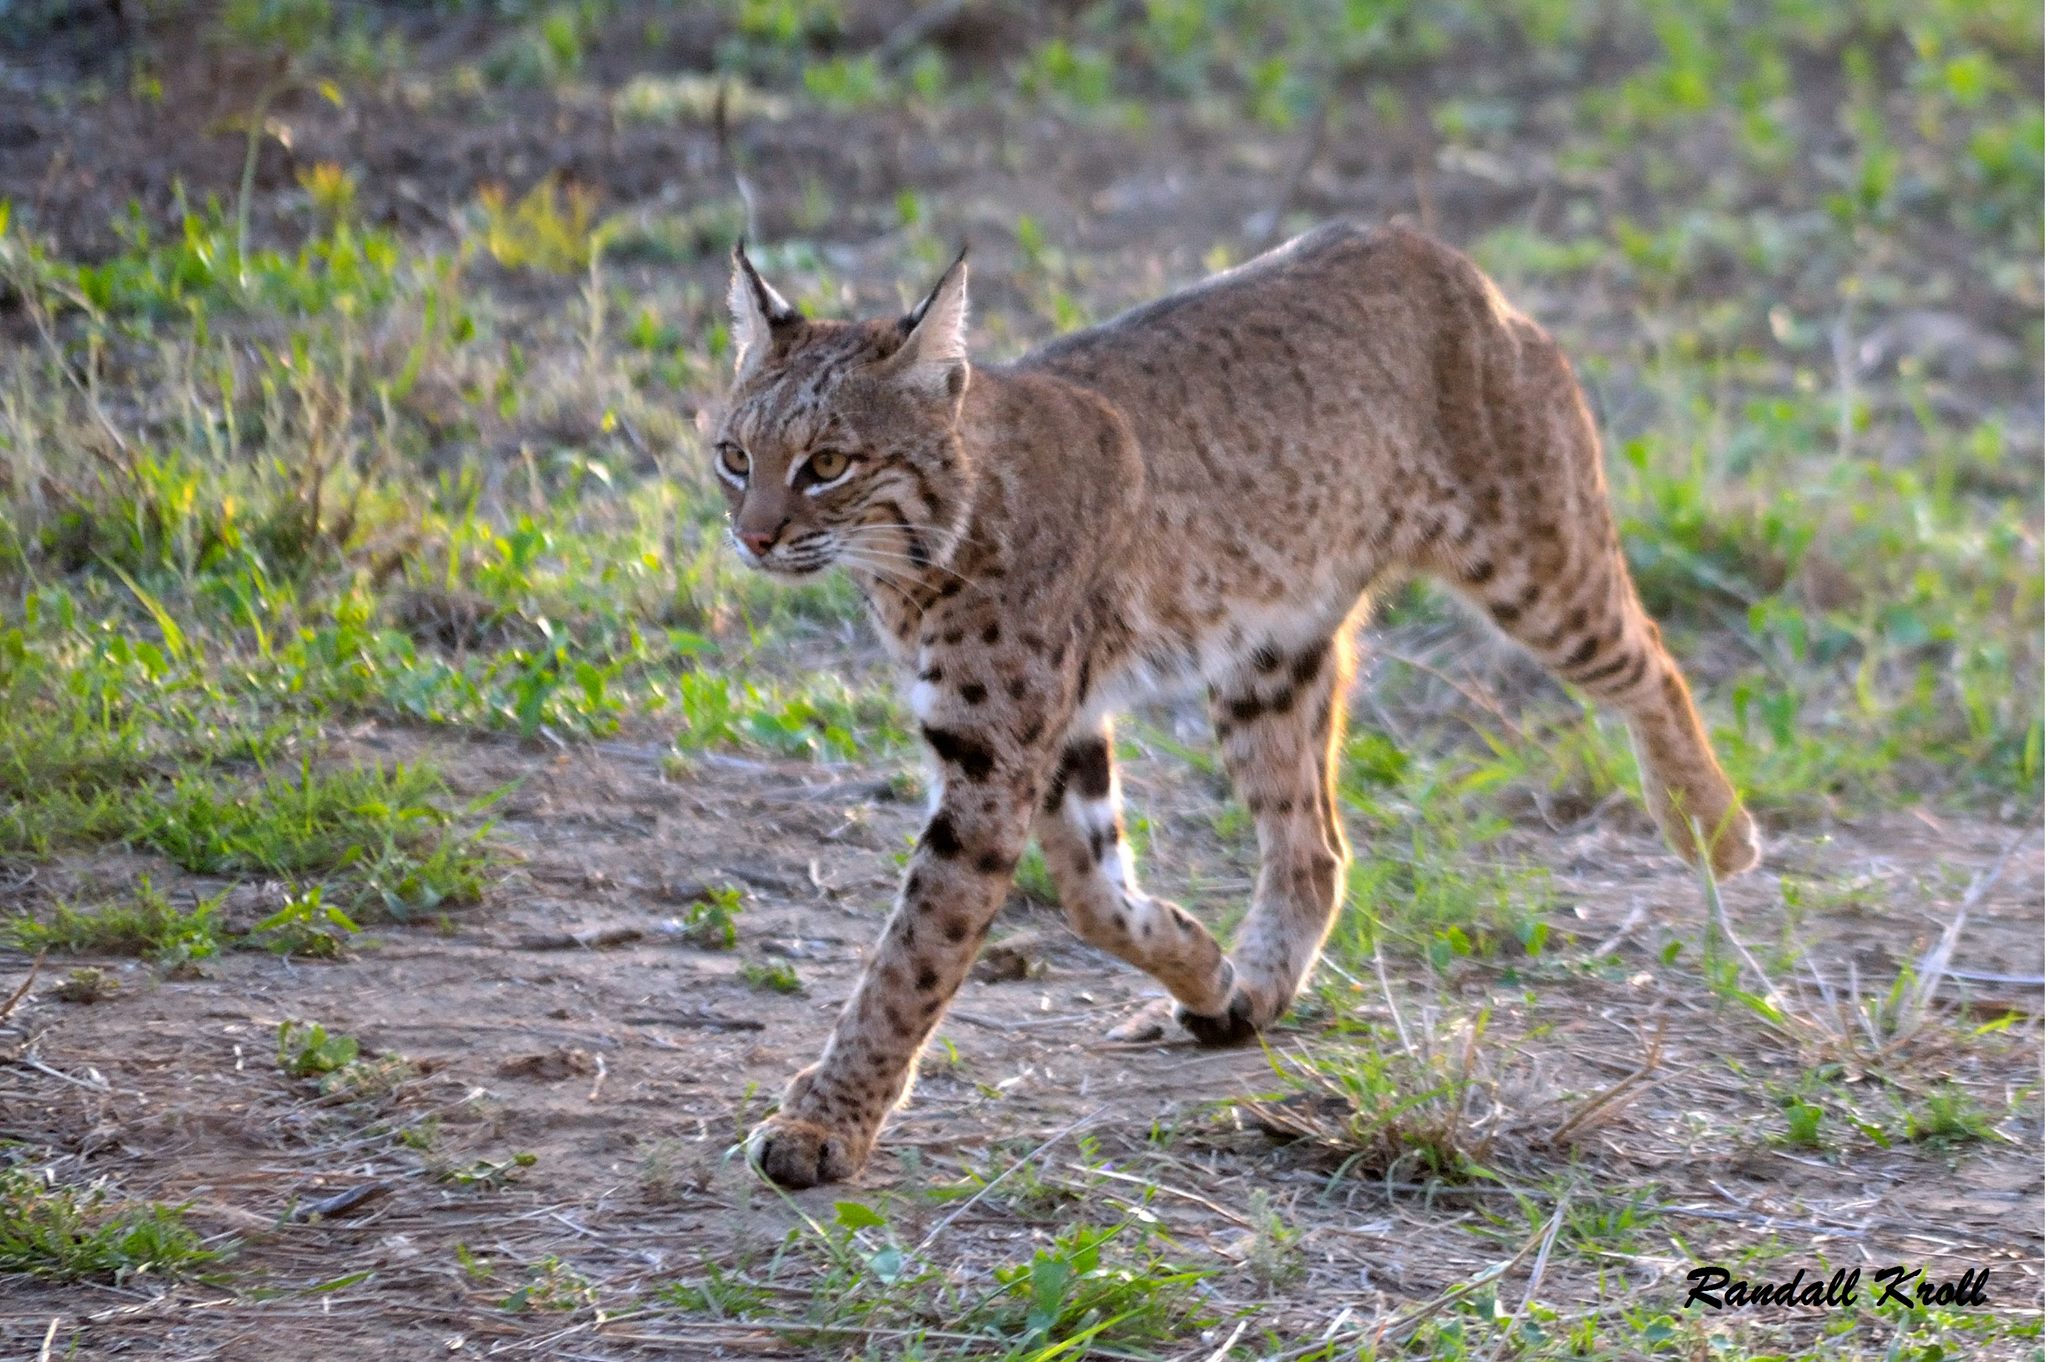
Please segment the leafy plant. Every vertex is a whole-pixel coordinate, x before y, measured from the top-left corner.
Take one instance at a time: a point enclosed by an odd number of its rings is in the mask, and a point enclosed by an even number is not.
[[[277,1033],[277,1057],[279,1066],[287,1076],[295,1078],[319,1078],[336,1072],[357,1061],[360,1055],[360,1044],[354,1037],[340,1033],[329,1033],[322,1024],[288,1020],[280,1023]]]

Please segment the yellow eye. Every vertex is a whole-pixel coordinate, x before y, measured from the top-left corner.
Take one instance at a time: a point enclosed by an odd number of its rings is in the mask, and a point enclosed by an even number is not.
[[[724,468],[735,477],[746,477],[750,468],[750,459],[744,450],[734,444],[727,442],[719,446],[719,457]]]
[[[849,456],[839,450],[826,450],[813,454],[809,461],[810,472],[816,481],[822,483],[831,482],[845,472],[850,462]]]

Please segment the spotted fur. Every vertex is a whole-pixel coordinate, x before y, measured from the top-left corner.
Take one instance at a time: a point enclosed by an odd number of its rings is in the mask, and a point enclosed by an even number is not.
[[[1020,853],[1035,835],[1078,934],[1159,979],[1199,1041],[1241,1042],[1285,1012],[1314,962],[1341,899],[1348,850],[1331,783],[1351,668],[1351,627],[1376,582],[1420,570],[1447,581],[1564,679],[1620,712],[1633,733],[1650,808],[1682,854],[1701,825],[1716,873],[1740,873],[1758,859],[1758,835],[1710,750],[1682,677],[1636,597],[1608,509],[1595,430],[1557,346],[1460,254],[1407,230],[1331,225],[1238,268],[1002,366],[968,365],[964,257],[910,315],[889,322],[804,320],[736,253],[732,292],[738,372],[715,442],[735,546],[753,567],[797,577],[841,565],[862,587],[882,637],[914,677],[909,700],[935,763],[934,805],[877,948],[815,1065],[798,1075],[750,1147],[770,1176],[797,1186],[855,1173],[988,929]],[[1138,694],[1182,682],[1206,687],[1225,764],[1255,824],[1261,863],[1249,913],[1228,954],[1186,910],[1140,890],[1122,824],[1110,716]]]

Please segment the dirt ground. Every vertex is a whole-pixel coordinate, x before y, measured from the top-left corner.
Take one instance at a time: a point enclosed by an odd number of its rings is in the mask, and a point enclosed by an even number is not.
[[[512,783],[498,831],[519,862],[487,911],[435,927],[380,930],[356,959],[325,965],[244,952],[208,962],[201,977],[157,982],[131,961],[101,961],[125,986],[97,1005],[64,1004],[38,986],[1,1034],[15,1058],[0,1074],[10,1136],[71,1153],[79,1177],[114,1172],[127,1192],[191,1204],[199,1224],[239,1240],[236,1296],[203,1285],[11,1288],[0,1315],[8,1355],[29,1355],[55,1319],[65,1355],[272,1359],[282,1335],[306,1356],[808,1356],[738,1323],[694,1333],[674,1318],[598,1321],[495,1309],[520,1282],[465,1269],[460,1258],[525,1265],[554,1253],[615,1301],[752,1240],[771,1247],[800,1211],[823,1218],[845,1197],[900,1206],[905,1241],[923,1240],[943,1209],[915,1195],[932,1182],[1047,1142],[1041,1177],[1085,1186],[1074,1143],[1083,1136],[1177,1238],[1231,1259],[1248,1254],[1255,1193],[1289,1209],[1313,1274],[1362,1314],[1429,1298],[1490,1261],[1466,1226],[1488,1198],[1450,1196],[1432,1208],[1369,1181],[1337,1178],[1316,1146],[1274,1140],[1241,1102],[1279,1086],[1263,1052],[1108,1043],[1103,1032],[1154,992],[1140,975],[1062,936],[1050,909],[1013,899],[990,951],[1023,940],[1027,977],[970,984],[946,1018],[935,1058],[859,1184],[777,1198],[732,1155],[737,1135],[819,1043],[877,927],[917,810],[888,795],[896,769],[715,760],[679,780],[662,776],[658,745],[620,742],[559,754],[482,741],[436,752],[472,794]],[[1771,1146],[1759,1087],[1797,1072],[1798,1058],[1740,1017],[1706,1006],[1696,978],[1657,963],[1665,941],[1697,938],[1702,909],[1696,880],[1642,837],[1624,812],[1528,847],[1552,866],[1568,956],[1604,958],[1536,991],[1486,974],[1395,970],[1387,996],[1413,1023],[1437,1003],[1492,1007],[1503,1147],[1521,1168],[1654,1184],[1679,1160],[1688,1170],[1661,1211],[1668,1238],[1620,1267],[1639,1285],[1775,1238],[1837,1265],[1925,1262],[1931,1277],[1987,1266],[1999,1309],[2040,1301],[2042,1192],[2036,1114],[1956,1158],[1942,1180],[1917,1156],[1865,1153],[1846,1161]],[[1765,871],[1728,886],[1728,912],[1752,943],[1774,930],[1780,872],[1854,870],[1859,893],[1805,924],[1821,976],[1887,978],[1941,933],[1959,888],[2013,846],[2008,829],[1903,815],[1776,842]],[[287,1019],[314,1019],[418,1067],[370,1111],[321,1098],[277,1070],[274,1032]],[[2039,842],[2025,838],[1975,907],[1953,968],[1998,976],[2039,971],[2043,866]],[[1139,761],[1127,787],[1157,829],[1151,880],[1170,886],[1198,869],[1221,897],[1243,886],[1244,869],[1200,831],[1198,791]],[[696,950],[662,929],[708,883],[745,887],[738,951]],[[943,1228],[958,1272],[1020,1257],[1015,1214],[972,1207]],[[1968,1088],[2039,1070],[2029,1025],[1992,1064],[1978,1046],[1956,1052],[1955,1080]],[[1336,1302],[1293,1293],[1254,1306],[1254,1325],[1281,1333],[1328,1321]],[[2035,1003],[2030,988],[1981,982],[1945,989],[1943,1007],[1989,1016]],[[1612,1262],[1553,1262],[1545,1294],[1591,1301]],[[1649,1073],[1556,1149],[1541,1138],[1641,1066],[1655,1048]],[[793,962],[805,993],[763,993],[736,976],[741,959]],[[293,1224],[293,1208],[366,1185],[382,1194],[333,1220]],[[1703,1138],[1699,1111],[1756,1106],[1757,1137]],[[416,751],[413,737],[369,727],[353,740],[363,756]],[[394,1146],[390,1128],[439,1121],[431,1154]],[[449,1183],[447,1168],[504,1166],[505,1185]],[[342,1280],[323,1294],[261,1299],[264,1279],[283,1287]]]

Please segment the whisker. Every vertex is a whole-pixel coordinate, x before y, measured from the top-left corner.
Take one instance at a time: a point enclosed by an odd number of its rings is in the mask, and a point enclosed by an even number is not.
[[[926,532],[942,531],[943,527],[934,525],[918,525],[876,522],[862,522],[846,527],[843,532],[863,530],[887,530],[891,529]],[[959,542],[985,548],[992,547],[988,542],[962,531],[952,536]]]
[[[928,560],[921,561],[906,554],[898,553],[859,539],[858,536],[847,534],[842,539],[850,546],[857,546],[870,553],[884,554],[921,570],[932,570],[942,572],[963,582],[971,580],[961,573],[943,564]]]
[[[865,570],[877,584],[888,588],[903,599],[916,621],[921,622],[926,609],[909,591],[892,579],[891,570],[881,565],[863,562],[859,558],[849,556],[844,559]]]

